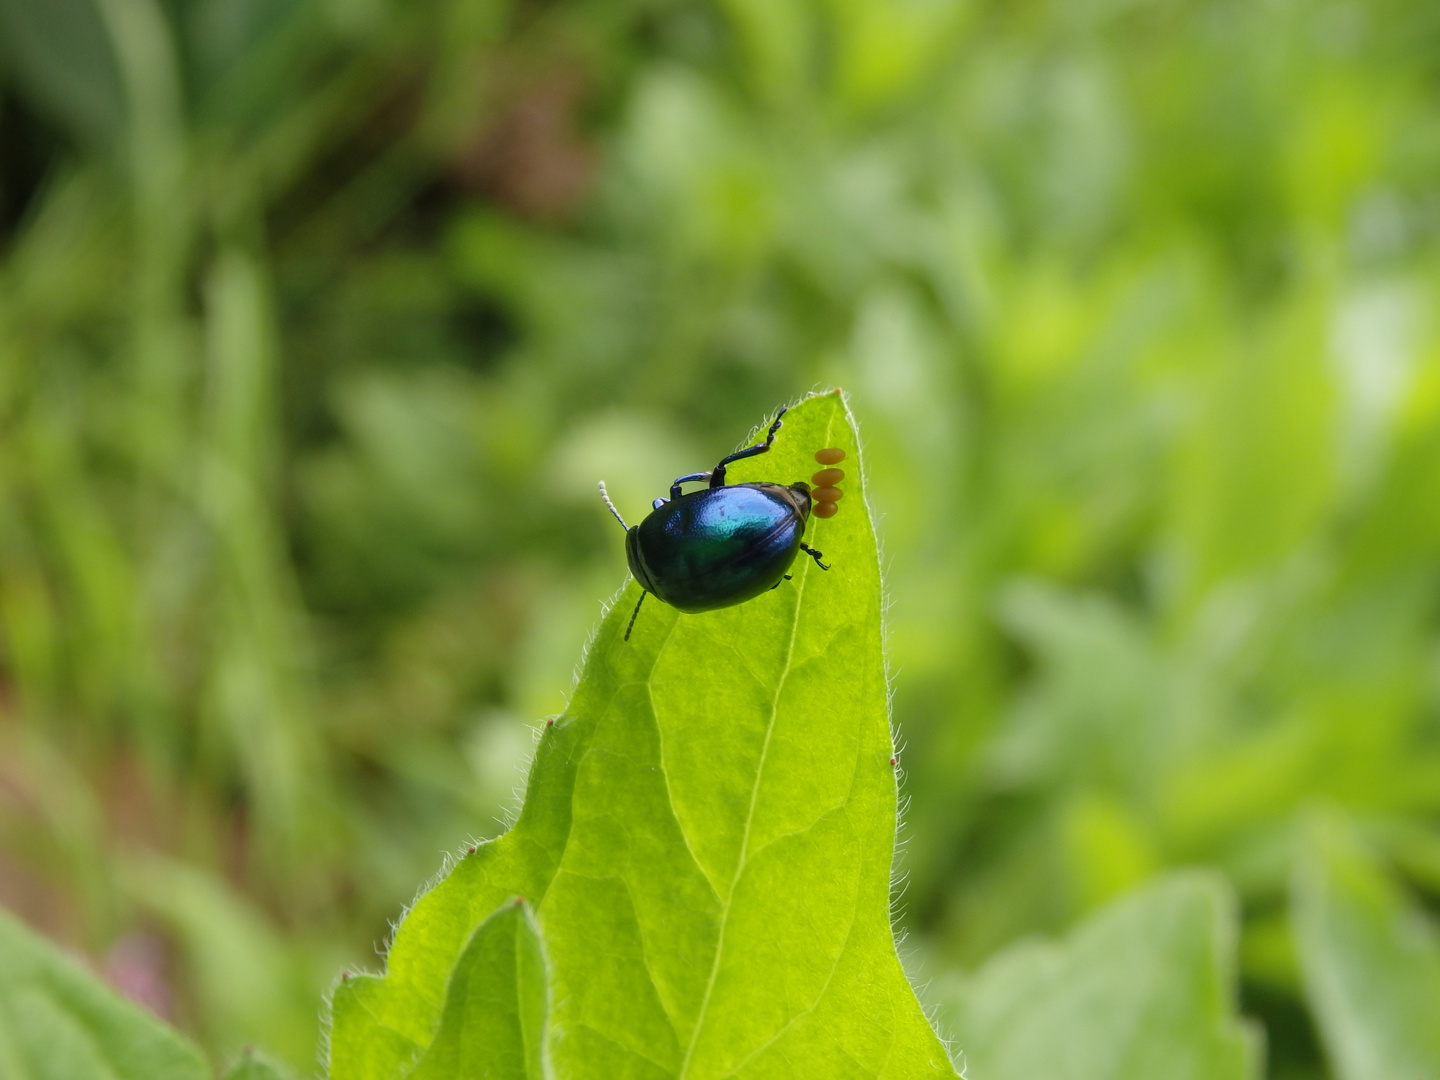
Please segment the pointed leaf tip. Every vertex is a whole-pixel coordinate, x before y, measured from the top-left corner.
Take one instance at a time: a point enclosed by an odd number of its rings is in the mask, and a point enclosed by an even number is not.
[[[640,589],[633,581],[603,619],[566,712],[538,746],[519,820],[511,831],[455,865],[448,878],[416,903],[397,931],[384,979],[354,980],[333,1003],[331,1080],[400,1080],[417,1059],[454,1062],[457,1001],[490,1001],[501,1013],[528,1016],[502,965],[514,962],[491,949],[481,970],[478,919],[491,928],[506,911],[543,934],[549,995],[544,1029],[565,1034],[545,1041],[556,1074],[580,1080],[636,1075],[704,1080],[776,1080],[823,1075],[884,1078],[955,1077],[946,1052],[925,1018],[899,963],[889,920],[897,793],[880,628],[881,594],[875,539],[858,468],[849,489],[854,512],[808,523],[807,541],[824,552],[829,573],[802,558],[783,587],[736,607],[691,616],[650,604],[628,643],[623,631]],[[860,454],[853,422],[838,388],[806,398],[790,409],[770,451],[730,465],[731,483],[808,476],[816,446]],[[532,898],[522,907],[505,903],[518,895]]]

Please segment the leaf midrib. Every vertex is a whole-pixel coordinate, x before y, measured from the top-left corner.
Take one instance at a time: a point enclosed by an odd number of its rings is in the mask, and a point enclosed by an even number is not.
[[[707,1013],[724,953],[725,936],[736,887],[748,863],[751,828],[778,711],[778,704],[791,672],[805,590],[811,569],[807,562],[802,571],[797,589],[791,629],[784,662],[772,701],[771,710],[760,760],[757,767],[742,840],[740,855],[729,889],[723,901],[715,954],[700,1007],[677,1079],[682,1080],[687,1076]],[[833,411],[826,427],[824,443],[828,445],[834,425]]]
[[[839,965],[838,960],[831,967],[821,988],[810,1005],[789,1018],[778,1030],[722,1076],[719,1080],[727,1080],[736,1075],[752,1060],[757,1057],[780,1039],[803,1018],[813,1013],[829,989]],[[857,893],[856,904],[851,910],[846,935],[837,956],[843,956],[853,940],[859,907]],[[853,776],[851,792],[853,794]],[[771,846],[767,844],[761,850]]]

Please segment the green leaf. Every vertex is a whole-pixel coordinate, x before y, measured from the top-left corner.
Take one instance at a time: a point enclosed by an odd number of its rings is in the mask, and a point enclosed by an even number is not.
[[[291,1075],[278,1063],[251,1048],[247,1048],[241,1057],[229,1071],[225,1073],[224,1080],[291,1080]]]
[[[257,1042],[301,1074],[314,1071],[319,1032],[313,1005],[323,984],[306,966],[299,950],[286,949],[279,933],[268,917],[220,878],[191,866],[151,856],[135,858],[126,865],[125,888],[149,915],[160,920],[180,949],[184,974],[196,1012],[198,1033],[214,1056],[227,1061],[245,1042]]]
[[[853,422],[838,391],[810,397],[790,412],[771,452],[735,464],[731,481],[808,479],[817,449],[839,445],[849,454],[840,514],[811,524],[807,535],[833,568],[827,573],[802,557],[790,582],[744,606],[687,616],[651,599],[627,643],[622,636],[640,588],[628,583],[602,623],[567,711],[543,730],[519,820],[507,834],[469,855],[415,905],[396,932],[385,977],[350,978],[333,996],[332,1080],[379,1080],[403,1076],[437,1036],[452,968],[474,927],[511,894],[532,898],[551,970],[550,1050],[556,1073],[576,1080],[633,1077],[737,1078],[954,1076],[945,1051],[921,1011],[897,959],[889,918],[889,891],[896,819],[896,791],[881,639],[880,581],[875,541],[863,494]]]
[[[1260,1053],[1257,1038],[1235,1018],[1233,980],[1236,929],[1233,898],[1222,881],[1205,874],[1177,873],[1104,907],[1059,944],[1023,943],[1004,950],[969,980],[941,991],[941,1019],[974,1080],[1243,1080],[1259,1076]]]
[[[197,1049],[142,1009],[125,1000],[9,916],[0,911],[0,1076],[8,1080],[209,1080],[212,1073]]]
[[[37,108],[65,126],[78,140],[100,146],[109,145],[125,121],[126,99],[109,31],[95,0],[48,0],[44,4],[23,0],[0,0],[0,57],[13,68],[18,83]]]
[[[546,971],[539,933],[523,900],[506,904],[476,930],[452,974],[439,1033],[409,1078],[413,1080],[449,1080],[461,1076],[497,1080],[514,1077],[537,1080],[550,1076],[545,1061],[545,1030],[548,1019]]]
[[[1306,991],[1337,1076],[1344,1080],[1430,1080],[1440,1074],[1440,943],[1435,928],[1403,894],[1359,843],[1347,821],[1337,813],[1318,812],[1306,820],[1300,832],[1300,851],[1293,883],[1294,927]]]

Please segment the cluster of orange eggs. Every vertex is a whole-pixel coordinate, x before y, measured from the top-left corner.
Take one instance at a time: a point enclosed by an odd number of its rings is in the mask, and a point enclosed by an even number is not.
[[[815,486],[810,493],[812,501],[812,514],[819,518],[828,518],[834,516],[838,509],[837,504],[844,494],[836,485],[843,479],[845,474],[841,469],[832,467],[845,458],[845,450],[838,448],[825,448],[816,452],[814,460],[826,467],[812,475],[812,482]]]

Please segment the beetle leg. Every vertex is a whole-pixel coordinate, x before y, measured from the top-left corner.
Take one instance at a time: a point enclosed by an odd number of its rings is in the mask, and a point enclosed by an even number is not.
[[[823,553],[810,547],[802,541],[799,546],[801,550],[813,558],[817,565],[823,570],[828,570],[831,568],[822,562]]]
[[[624,529],[628,532],[628,527],[609,497],[603,479],[598,486],[601,497],[607,507]]]
[[[768,591],[773,591],[778,588],[779,588],[783,581],[793,580],[790,574],[784,574],[782,579],[777,581]]]
[[[782,406],[776,415],[769,429],[764,442],[729,455],[720,461],[710,475],[710,488],[724,487],[727,465],[736,461],[763,453],[769,450],[779,429],[783,426],[781,419],[789,406]]]
[[[648,593],[643,590],[641,596],[637,602],[626,628],[624,636],[624,640],[628,642],[640,608],[645,598]]]
[[[709,472],[695,473],[687,474],[676,479],[671,487],[671,499],[678,499],[682,496],[681,485],[688,482],[710,481],[713,475]]]

